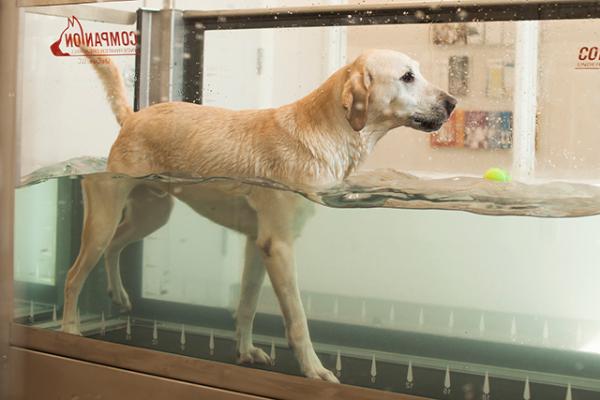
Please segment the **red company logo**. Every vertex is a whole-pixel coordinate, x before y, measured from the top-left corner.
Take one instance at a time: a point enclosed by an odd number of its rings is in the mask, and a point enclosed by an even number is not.
[[[600,70],[600,51],[598,46],[582,46],[579,50],[577,59],[578,59],[575,69],[581,69]]]
[[[50,50],[53,55],[58,57],[69,56],[82,56],[83,54],[79,47],[83,45],[92,49],[94,54],[98,56],[131,55],[136,55],[137,36],[135,31],[103,31],[87,32],[76,16],[67,18],[67,26],[60,34],[57,40],[50,45]]]

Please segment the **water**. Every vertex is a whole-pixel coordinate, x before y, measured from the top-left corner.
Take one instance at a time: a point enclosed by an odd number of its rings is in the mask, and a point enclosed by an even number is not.
[[[334,188],[293,187],[272,181],[209,177],[155,176],[135,178],[105,174],[105,159],[80,158],[46,168],[24,177],[17,193],[15,278],[19,283],[17,315],[20,321],[48,329],[59,329],[64,276],[78,252],[82,218],[81,179],[89,175],[106,180],[139,179],[150,185],[167,183],[201,192],[210,185],[258,186],[297,192],[311,201],[315,209],[295,245],[301,294],[316,348],[325,367],[338,372],[343,383],[432,397],[459,398],[470,389],[481,395],[487,372],[492,398],[520,398],[527,378],[543,399],[563,399],[567,385],[572,383],[578,399],[594,399],[600,389],[600,317],[597,313],[599,272],[597,261],[600,249],[600,187],[566,182],[537,184],[487,182],[473,177],[425,179],[394,171],[363,173]],[[141,242],[133,243],[121,255],[121,273],[133,307],[129,312],[111,303],[106,293],[107,279],[102,267],[94,269],[79,300],[81,330],[85,336],[180,354],[235,363],[233,312],[238,304],[244,236],[199,216],[183,203],[176,202],[168,222]],[[268,354],[276,347],[277,365],[265,368],[288,374],[299,374],[298,366],[287,348],[278,303],[269,284],[259,299],[254,339]],[[56,304],[58,321],[52,318]]]
[[[239,179],[227,177],[206,177],[155,175],[139,178],[149,182],[167,182],[171,184],[189,185],[218,182],[229,182],[246,184],[294,192],[316,203],[330,207],[349,208],[364,208],[379,207],[413,209],[431,209],[468,211],[476,214],[500,216],[505,215],[545,217],[580,217],[600,214],[600,186],[565,182],[555,182],[539,184],[526,184],[518,182],[500,183],[472,177],[457,177],[441,179],[421,179],[413,175],[393,170],[379,170],[372,172],[359,172],[337,187],[323,188],[290,185],[264,179]],[[106,162],[103,158],[84,158],[75,159],[38,170],[22,179],[21,186],[31,185],[48,179],[69,176],[73,177],[94,174],[106,174],[108,179],[121,177],[104,173]]]

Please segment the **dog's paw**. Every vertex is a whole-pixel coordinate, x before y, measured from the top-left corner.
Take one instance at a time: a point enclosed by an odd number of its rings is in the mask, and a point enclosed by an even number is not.
[[[248,351],[240,352],[238,358],[237,362],[240,364],[246,363],[247,364],[253,364],[255,363],[260,364],[273,365],[273,362],[270,356],[265,352],[261,349],[253,346],[248,349]]]
[[[61,331],[65,333],[77,335],[81,336],[82,335],[80,330],[76,323],[70,323],[68,324],[63,324],[61,328]]]
[[[337,377],[330,371],[322,366],[306,371],[305,374],[306,378],[321,380],[333,383],[340,383]]]
[[[114,291],[109,289],[108,294],[112,301],[114,305],[118,307],[121,312],[127,313],[131,312],[132,308],[131,301],[130,303],[129,297],[125,289],[117,290]]]

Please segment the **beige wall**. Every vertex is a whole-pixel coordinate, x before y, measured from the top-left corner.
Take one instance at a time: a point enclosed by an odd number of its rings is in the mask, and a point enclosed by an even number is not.
[[[576,70],[578,52],[581,46],[600,46],[600,25],[597,20],[580,20],[576,21],[547,21],[542,23],[540,46],[539,107],[537,159],[536,170],[538,176],[555,179],[587,179],[598,180],[600,175],[600,69],[590,70]]]

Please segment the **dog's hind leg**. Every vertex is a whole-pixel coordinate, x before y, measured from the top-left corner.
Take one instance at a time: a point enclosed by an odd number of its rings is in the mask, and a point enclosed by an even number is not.
[[[172,196],[165,192],[143,185],[135,187],[130,193],[122,220],[106,249],[104,258],[108,281],[108,291],[114,303],[127,311],[131,310],[131,304],[126,290],[122,282],[119,259],[122,251],[126,246],[147,236],[163,226],[169,219],[173,205]]]
[[[103,175],[85,177],[82,182],[84,205],[84,218],[79,255],[68,272],[65,284],[64,295],[64,303],[62,331],[72,333],[80,333],[77,319],[77,303],[79,295],[87,277],[99,260],[114,234],[121,217],[126,200],[134,184],[131,180],[123,179],[116,179]]]
[[[272,364],[271,358],[261,349],[254,346],[252,339],[252,333],[253,323],[260,294],[266,271],[262,262],[260,252],[257,247],[255,242],[255,238],[247,237],[245,251],[245,255],[244,268],[242,277],[240,299],[236,314],[236,333],[238,356],[238,362],[243,363],[257,363]]]

